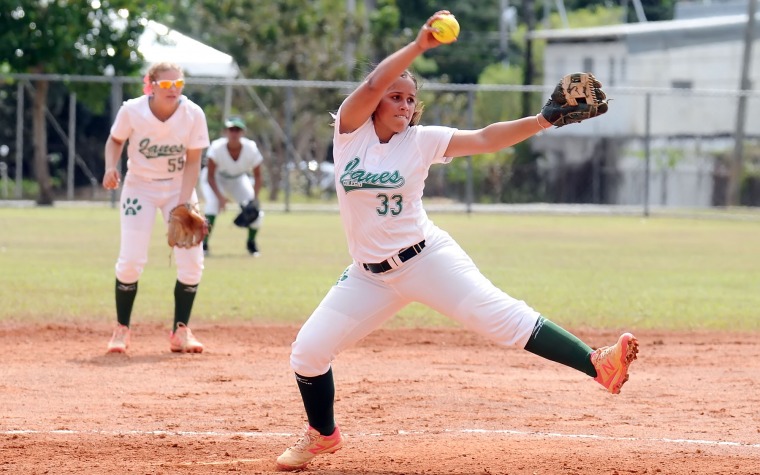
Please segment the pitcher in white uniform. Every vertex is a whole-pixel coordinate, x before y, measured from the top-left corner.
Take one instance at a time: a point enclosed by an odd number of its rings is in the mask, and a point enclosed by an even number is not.
[[[127,141],[127,168],[119,206],[121,233],[119,256],[115,268],[116,277],[115,292],[117,325],[106,350],[110,353],[125,353],[130,343],[130,321],[139,279],[148,260],[148,251],[157,210],[161,211],[164,222],[167,226],[171,209],[182,204],[198,205],[195,187],[199,176],[202,151],[210,144],[205,114],[202,109],[182,94],[184,83],[182,68],[172,63],[158,63],[151,66],[144,79],[144,95],[124,102],[117,114],[105,146],[105,171],[103,181],[104,188],[111,190],[117,189],[122,181],[118,165],[124,146]],[[188,249],[174,247],[173,252],[177,270],[177,278],[174,290],[174,322],[169,337],[170,351],[200,353],[204,347],[195,337],[188,326],[192,308],[203,270],[203,251],[199,245]]]
[[[259,210],[258,217],[247,226],[247,235],[246,246],[249,253],[255,257],[259,256],[259,249],[255,239],[265,216],[257,202],[262,183],[261,165],[264,159],[258,148],[256,142],[243,136],[246,129],[245,121],[238,117],[230,117],[225,122],[225,136],[214,140],[206,153],[207,165],[201,172],[201,188],[205,201],[204,212],[209,225],[209,233],[203,241],[204,253],[209,254],[209,239],[218,214],[225,209],[229,196],[242,208],[252,203]]]
[[[522,141],[551,126],[541,114],[512,121],[495,123],[478,130],[459,130],[447,127],[419,125],[423,107],[417,97],[417,80],[407,69],[420,54],[442,44],[433,38],[431,22],[446,11],[438,12],[427,21],[413,41],[383,60],[343,102],[335,115],[334,144],[337,195],[349,252],[354,259],[296,335],[289,360],[305,407],[308,424],[303,437],[276,459],[280,470],[300,470],[317,455],[335,452],[345,444],[334,418],[333,406],[335,391],[331,362],[343,350],[358,342],[411,302],[419,302],[461,323],[464,327],[505,346],[515,346],[576,369],[595,379],[611,393],[617,393],[628,377],[628,366],[635,359],[638,345],[632,334],[624,333],[614,345],[593,350],[575,336],[545,318],[529,306],[492,285],[450,235],[433,224],[424,211],[421,198],[429,167],[435,163],[448,163],[455,157],[492,153]]]

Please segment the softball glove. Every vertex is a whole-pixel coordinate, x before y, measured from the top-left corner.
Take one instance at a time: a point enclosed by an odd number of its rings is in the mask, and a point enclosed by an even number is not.
[[[233,222],[236,226],[245,228],[249,227],[252,223],[258,219],[260,212],[258,207],[255,201],[252,201],[241,207],[241,211],[236,217]]]
[[[591,73],[572,73],[563,77],[555,88],[546,104],[542,108],[541,113],[546,120],[558,127],[573,123],[579,123],[584,120],[598,116],[607,112],[608,106],[606,95],[601,89],[602,85]]]
[[[189,204],[184,204],[176,207],[170,212],[168,231],[168,243],[170,247],[191,248],[200,244],[208,233],[208,224],[205,218],[201,215],[197,209]]]

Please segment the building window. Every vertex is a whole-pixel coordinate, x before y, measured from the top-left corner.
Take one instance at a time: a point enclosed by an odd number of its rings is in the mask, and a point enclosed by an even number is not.
[[[564,58],[559,58],[557,61],[557,69],[559,73],[558,75],[561,77],[567,74],[566,67],[566,62]]]
[[[673,80],[671,83],[672,88],[677,89],[691,89],[693,88],[693,84],[691,80]]]
[[[610,57],[609,64],[609,86],[614,86],[615,84],[615,59],[614,57]]]
[[[621,58],[620,61],[620,72],[619,76],[621,81],[621,83],[625,83],[627,78],[627,73],[626,68],[627,64],[625,58]]]
[[[593,72],[593,58],[589,57],[587,57],[583,59],[583,72]]]

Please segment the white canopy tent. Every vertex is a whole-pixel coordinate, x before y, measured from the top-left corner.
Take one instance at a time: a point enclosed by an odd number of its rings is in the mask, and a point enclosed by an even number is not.
[[[143,33],[139,39],[138,50],[143,56],[147,65],[157,62],[168,61],[175,63],[182,67],[185,73],[191,77],[211,77],[231,79],[239,76],[239,69],[232,56],[206,45],[164,25],[151,20],[147,24]],[[224,115],[228,116],[231,109],[232,93],[232,87],[228,84],[225,88]]]
[[[231,56],[185,35],[164,25],[151,20],[140,37],[138,45],[138,50],[144,57],[148,64],[163,61],[170,61],[179,64],[189,76],[235,78],[239,73],[239,69]]]

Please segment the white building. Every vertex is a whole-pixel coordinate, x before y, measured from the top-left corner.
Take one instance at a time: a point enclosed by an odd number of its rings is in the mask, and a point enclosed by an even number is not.
[[[745,30],[748,18],[746,14],[734,14],[737,2],[726,2],[725,15],[698,18],[699,8],[685,9],[686,18],[657,22],[647,22],[590,28],[535,31],[532,35],[533,39],[546,41],[544,56],[544,84],[553,84],[567,72],[592,71],[600,80],[611,99],[609,111],[603,118],[557,129],[537,140],[536,145],[548,157],[547,170],[563,169],[558,164],[581,164],[594,159],[616,183],[603,194],[607,203],[636,204],[643,202],[644,138],[650,137],[651,167],[649,203],[673,206],[709,206],[715,202],[716,173],[720,174],[717,156],[732,151],[737,121],[738,96],[728,92],[740,89]],[[753,105],[760,107],[758,95],[750,96],[745,130],[747,137],[760,138],[760,114],[753,113]],[[760,78],[760,37],[755,36],[753,44],[749,78]],[[647,115],[647,95],[651,109]]]

